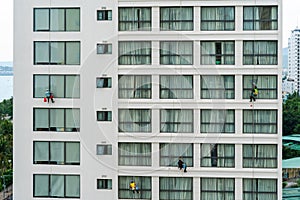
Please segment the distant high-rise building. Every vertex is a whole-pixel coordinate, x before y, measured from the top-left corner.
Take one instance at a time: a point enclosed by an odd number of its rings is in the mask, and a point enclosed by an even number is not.
[[[15,0],[14,48],[14,200],[67,199],[97,200],[136,199],[169,200],[175,199],[188,200],[276,200],[282,197],[281,164],[281,117],[282,113],[281,86],[281,54],[282,0],[200,0],[196,1],[164,0],[71,0]],[[255,85],[258,89],[258,95],[255,102],[248,102]],[[178,169],[179,158],[187,165],[187,172]]]
[[[300,93],[300,28],[299,30],[298,28],[292,31],[291,30],[291,35],[288,41],[288,78],[294,82],[293,87],[288,87],[291,88],[293,89],[290,91],[285,91],[291,93],[296,92]]]

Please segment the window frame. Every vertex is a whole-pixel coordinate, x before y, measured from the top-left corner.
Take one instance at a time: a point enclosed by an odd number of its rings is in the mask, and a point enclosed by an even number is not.
[[[212,193],[219,197],[221,199],[225,200],[229,199],[231,200],[231,198],[226,198],[226,194],[231,193],[233,198],[235,198],[235,179],[233,178],[207,178],[201,177],[201,179],[200,186],[201,184],[200,190],[201,194],[210,193]],[[202,182],[206,180],[215,180],[216,188],[216,190],[212,190],[214,189],[209,190],[203,189],[204,185],[206,185]],[[220,185],[224,185],[226,184],[225,182],[226,180],[230,180],[233,181],[233,186],[232,184],[233,190],[219,190],[218,186]],[[206,200],[206,196],[202,195],[201,196],[201,200]],[[220,194],[222,194],[222,197],[220,197]],[[218,183],[221,182],[222,182],[222,184]],[[228,187],[228,185],[225,186]]]
[[[96,47],[96,51],[97,55],[107,55],[112,54],[112,43],[97,43]],[[102,52],[99,50],[100,46],[103,50]]]
[[[152,41],[119,41],[118,44],[118,65],[152,65]],[[138,45],[142,47],[140,48],[136,48],[130,49],[131,47],[131,45]],[[120,47],[123,45],[126,46],[127,50],[125,52],[121,52],[124,50]],[[124,62],[122,61],[123,57],[128,58],[130,58],[129,61]],[[131,58],[132,57],[136,59],[134,60],[140,60],[140,62],[137,61],[133,62]],[[142,58],[146,58],[143,60],[142,62]],[[148,47],[146,46],[149,45]]]
[[[112,88],[112,77],[96,77],[96,88]],[[103,84],[101,84],[101,81],[103,81]]]
[[[194,29],[194,7],[192,6],[172,6],[170,7],[160,7],[159,13],[160,19],[159,17],[160,27],[160,31],[193,31]],[[171,18],[170,15],[170,10],[173,9],[179,9],[181,14],[180,15],[182,18],[182,12],[186,11],[187,9],[191,9],[192,13],[192,18],[190,19],[180,19],[176,20],[172,19],[163,19],[163,10],[165,9],[169,9],[168,14],[169,12],[169,16],[167,17]],[[178,24],[192,23],[192,25],[190,29],[186,29],[180,28],[179,29],[173,28],[172,23],[180,23]],[[164,23],[168,23],[168,29],[165,29],[163,25]],[[182,26],[181,24],[180,27]]]
[[[118,79],[118,98],[121,99],[151,99],[152,97],[152,76],[150,75],[127,75],[119,74]],[[123,79],[121,78],[123,77],[133,77],[134,80],[133,81],[134,86],[133,87],[121,88],[120,87],[121,84],[128,85],[130,84],[123,84],[127,81]],[[144,80],[143,85],[139,86],[141,87],[136,87],[139,82],[138,82],[137,78],[142,78],[144,77],[146,79],[150,79],[150,82],[148,82]],[[131,94],[127,96],[129,96],[129,98],[123,97],[121,95],[122,91],[125,91],[130,92],[131,90]],[[143,95],[137,95],[137,98],[136,95],[136,91],[139,93],[147,93],[146,97],[143,97]],[[142,87],[144,86],[151,86],[149,87]],[[123,80],[123,82],[121,81]],[[148,94],[149,93],[151,94]],[[147,97],[148,96],[150,97]]]
[[[160,75],[159,78],[159,98],[162,99],[193,99],[194,97],[194,79],[193,75]],[[186,79],[185,81],[189,81],[188,80],[188,78],[191,78],[191,85],[190,83],[191,88],[186,88],[180,87],[182,88],[176,87],[172,87],[173,85],[171,84],[167,86],[163,85],[162,82],[162,78],[165,77],[167,78],[170,83],[170,79],[174,78],[182,78]],[[179,95],[173,95],[173,91],[177,91],[176,94],[181,93],[180,91],[184,91],[191,92],[191,97],[184,95],[177,97]],[[168,97],[164,98],[162,94],[164,91],[168,92]],[[178,81],[185,82],[181,80],[178,80]]]
[[[187,167],[193,167],[194,165],[194,144],[188,143],[159,143],[159,166],[164,167],[169,166],[173,167],[177,167],[178,166],[177,162],[178,162],[179,157],[181,157],[183,161],[187,164]],[[162,155],[163,148],[164,149],[169,151],[171,146],[171,149],[179,145],[185,146],[188,148],[192,148],[188,150],[191,151],[191,155],[187,155],[185,154],[189,151],[187,150],[180,155],[179,154],[175,155],[169,155],[175,152],[172,152],[168,151],[168,155],[166,156]],[[167,159],[172,162],[173,160],[173,164],[171,163],[167,164],[169,165],[164,165],[162,164],[164,159]],[[179,146],[178,148],[180,148]]]
[[[160,133],[193,133],[194,131],[194,110],[192,109],[160,109]],[[166,115],[170,115],[172,111],[176,112],[180,111],[180,112],[180,116],[182,114],[181,112],[184,111],[192,112],[192,117],[191,122],[187,122],[173,121],[168,121],[162,122],[162,112],[163,112],[166,111]],[[184,130],[178,131],[174,131],[176,132],[170,131],[163,131],[164,126],[179,125],[182,124],[191,125],[191,131],[182,131]],[[173,127],[172,129],[174,129]]]
[[[152,29],[152,7],[118,7],[119,18],[118,21],[118,31],[151,31]],[[121,20],[120,18],[122,10],[123,11],[127,9],[131,9],[134,14],[137,11],[141,11],[137,14],[138,18],[139,19],[125,20]],[[146,12],[143,10],[147,10],[148,8],[150,11],[150,19],[148,20],[141,20],[140,17],[141,13]],[[131,24],[131,26],[135,28],[133,29],[129,29],[127,28],[121,29],[122,24]],[[151,27],[147,26],[144,25],[149,23]],[[137,24],[137,28],[136,29],[135,24]]]
[[[118,176],[118,199],[152,199],[152,177],[150,176]],[[132,195],[132,191],[129,190],[129,185],[131,180],[135,181],[137,186],[139,186],[139,193],[134,193],[136,194]],[[144,183],[149,181],[150,182],[149,186],[151,187],[147,188],[146,188]],[[124,187],[125,184],[122,183],[125,182],[126,184],[126,186]],[[122,193],[124,192],[125,194]]]
[[[96,21],[112,21],[112,10],[97,10],[96,15],[97,15],[96,19],[98,20]],[[102,17],[101,19],[100,17],[100,12]]]
[[[107,155],[112,155],[113,151],[112,146],[111,144],[97,144],[96,147],[96,155],[102,155],[100,156]],[[99,148],[102,147],[103,147],[103,153],[101,153]]]
[[[276,179],[257,178],[243,178],[243,198],[245,198],[245,195],[250,193],[252,197],[254,196],[258,197],[260,193],[261,194],[272,194],[276,196],[276,200],[278,196],[278,186],[277,184],[278,180]],[[257,181],[271,181],[269,180],[275,181],[274,187],[275,185],[276,189],[276,192],[270,191],[260,191],[259,188],[259,182]],[[247,188],[245,187],[246,181],[244,180],[249,180],[253,183],[251,185],[256,187],[255,190],[256,191],[248,191],[244,190]],[[264,188],[267,189],[268,189],[268,187]]]
[[[96,116],[98,122],[106,122],[104,121],[111,122],[112,120],[112,111],[108,111],[104,110],[106,111],[97,111],[96,114],[97,118]]]
[[[123,142],[119,142],[118,145],[118,166],[134,166],[147,167],[151,167],[152,165],[152,144],[150,143],[135,143]],[[134,151],[127,151],[123,149],[122,150],[122,145],[127,146],[131,145]],[[132,161],[127,164],[122,162],[121,159],[131,159],[129,160]],[[146,147],[150,147],[151,148],[145,150],[151,150],[149,151],[142,152],[144,151]],[[124,152],[126,152],[127,153],[123,155]],[[135,158],[135,162],[133,159],[131,158]],[[146,163],[141,163],[141,161],[144,162]],[[143,146],[144,144],[145,146],[145,147]]]
[[[97,179],[96,183],[97,187],[96,189],[99,190],[112,190],[112,179]],[[104,187],[99,187],[102,185]],[[101,183],[103,184],[100,184]]]
[[[264,168],[273,169],[278,167],[278,154],[277,156],[278,147],[276,144],[243,144],[242,149],[243,147],[243,168]],[[260,157],[261,152],[257,149],[260,147],[274,147],[276,146],[274,154],[276,155],[276,157]],[[260,165],[262,163],[256,164],[260,161],[272,161],[274,162],[274,166],[266,166],[266,164]],[[252,150],[252,157],[249,157],[245,156],[246,148],[246,146],[250,147]],[[248,167],[246,164],[246,160],[248,164],[251,160],[251,165],[250,163]],[[256,154],[254,158],[253,154],[256,153]],[[253,150],[256,149],[256,151]]]
[[[160,65],[193,65],[194,61],[194,41],[190,41],[190,40],[188,41],[161,41],[159,42],[160,48],[159,57],[160,55]],[[185,43],[190,43],[191,45],[191,54],[186,53],[184,54],[179,54],[178,51],[180,48],[180,44],[181,45]],[[171,52],[170,47],[172,44],[178,46],[175,50],[177,52]],[[179,63],[171,61],[172,60],[171,58],[173,57],[178,58],[179,56]],[[164,61],[163,57],[167,57],[168,58],[167,61]],[[188,62],[184,63],[184,61],[188,61],[189,60],[185,58],[190,58],[190,62]],[[163,46],[167,46],[168,49],[163,49]]]
[[[259,93],[256,98],[257,99],[277,99],[278,97],[278,90],[277,92],[278,86],[278,76],[276,75],[243,75],[243,99],[249,99],[250,93],[251,90],[252,92],[252,83],[255,83],[258,88],[259,92]],[[264,77],[268,79],[269,77],[270,79],[272,78],[276,80],[276,87],[274,88],[265,88],[259,87],[258,83],[257,83],[259,79],[265,78]],[[269,94],[273,91],[275,91],[276,95],[274,98],[268,97],[264,97],[266,98],[261,97],[261,93],[265,93]],[[246,77],[250,77],[251,81],[252,82],[248,83],[248,87],[246,86],[245,79]],[[248,92],[248,94],[245,93]]]
[[[172,199],[172,197],[175,195],[171,193],[179,193],[178,197],[179,195],[180,197],[180,193],[186,193],[192,198],[187,198],[186,196],[185,200],[192,200],[193,198],[193,177],[159,177],[159,199],[163,200],[167,200]],[[183,189],[178,189],[177,190],[176,185],[184,182],[180,180],[187,180],[187,186],[185,190],[184,188],[186,187],[179,187]],[[163,189],[162,186],[163,184],[161,183],[165,180],[169,183],[168,186],[168,188]],[[165,198],[161,197],[164,196],[160,193],[166,193]]]
[[[224,144],[216,143],[214,144],[202,143],[201,146],[200,164],[201,167],[205,167],[226,168],[235,168],[235,144]],[[227,148],[225,147],[232,147],[232,145],[234,149],[233,153],[233,156],[219,156],[218,154],[217,147],[221,145],[222,145],[224,150]],[[203,153],[203,145],[210,145],[211,149],[210,154],[207,156],[203,156],[202,151]],[[219,159],[223,160],[224,164],[227,161],[231,161],[232,165],[233,166],[218,166],[218,161]],[[211,166],[206,166],[203,162],[204,159],[211,159]]]
[[[132,109],[128,108],[130,109],[119,109],[118,116],[118,132],[121,133],[131,132],[133,133],[140,132],[144,133],[148,133],[152,132],[152,110],[150,109]],[[130,111],[141,112],[151,112],[149,113],[150,117],[150,120],[148,121],[143,121],[144,118],[139,121],[121,121],[120,111],[121,112],[127,112],[125,111],[132,112]],[[138,124],[140,128],[139,129],[138,131],[134,130],[122,130],[119,126],[125,124]],[[142,130],[142,127],[146,125],[147,127],[148,125],[150,126],[149,130],[145,131]],[[132,119],[131,116],[130,119]],[[128,116],[127,119],[129,118]]]

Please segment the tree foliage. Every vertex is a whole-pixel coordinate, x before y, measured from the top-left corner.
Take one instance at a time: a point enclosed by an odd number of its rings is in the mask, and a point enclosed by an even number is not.
[[[11,99],[3,100],[0,104],[0,115],[2,119],[5,116],[10,116],[12,120],[13,116],[13,98],[9,98]]]
[[[298,93],[293,93],[293,94],[288,96],[288,98],[284,104],[283,105],[283,135],[300,134],[300,97]]]

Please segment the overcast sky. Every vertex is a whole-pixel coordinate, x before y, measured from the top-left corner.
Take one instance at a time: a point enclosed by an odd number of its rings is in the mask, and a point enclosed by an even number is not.
[[[13,0],[0,0],[0,61],[13,61]],[[290,35],[290,31],[294,29],[298,26],[300,29],[300,0],[283,0],[283,47],[287,47],[287,42]]]

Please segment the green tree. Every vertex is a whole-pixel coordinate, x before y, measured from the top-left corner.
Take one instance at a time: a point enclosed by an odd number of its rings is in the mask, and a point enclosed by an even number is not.
[[[288,98],[286,101],[283,105],[283,135],[300,134],[300,98],[298,93],[293,93],[291,96],[290,94]]]
[[[6,115],[11,117],[12,120],[13,116],[13,98],[9,98],[11,99],[3,100],[0,104],[0,115],[2,119],[5,115],[6,117]]]

